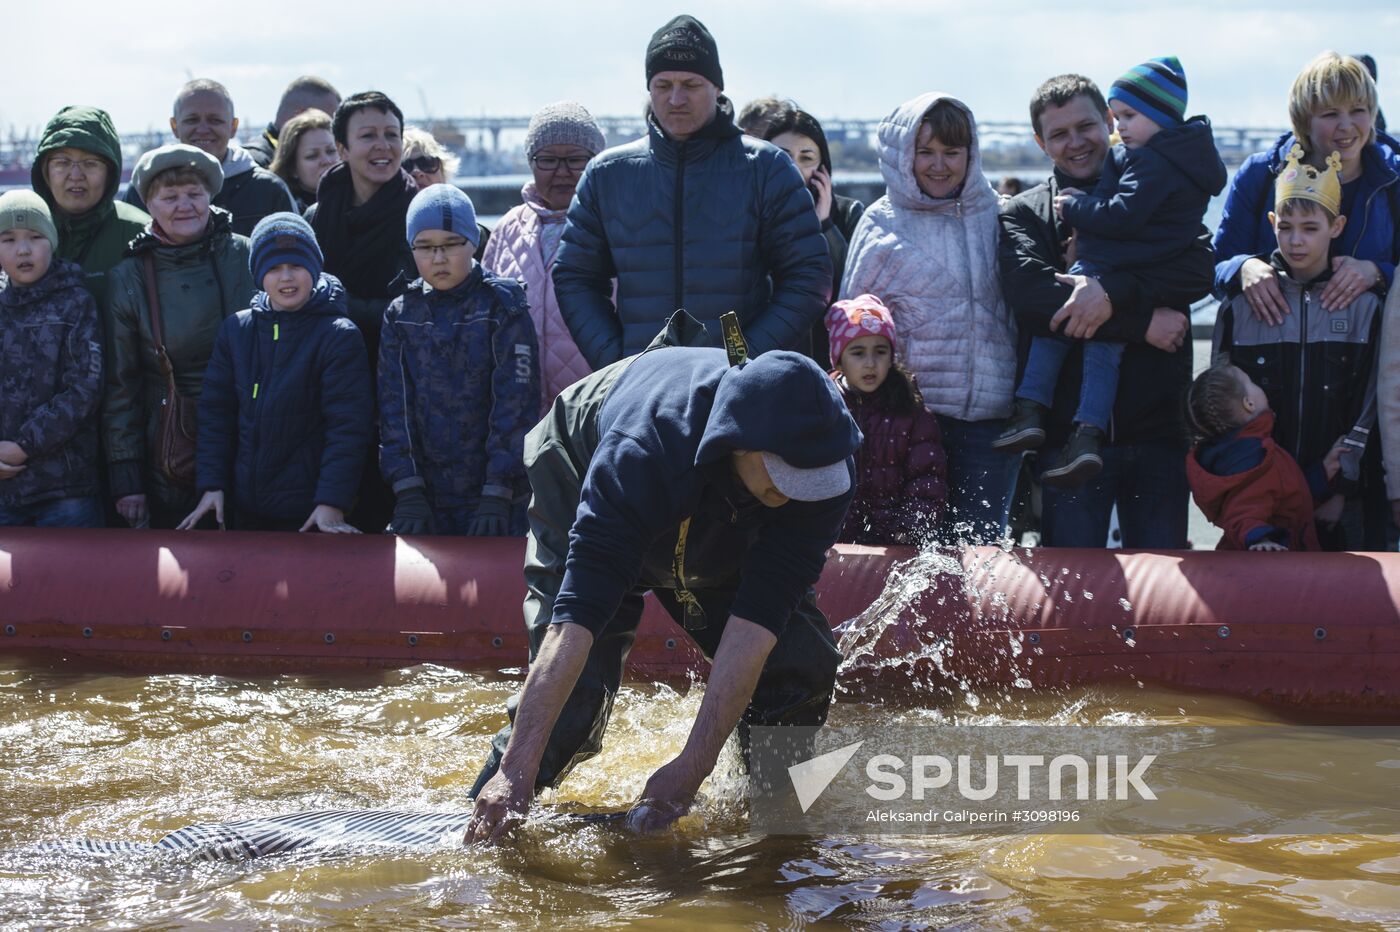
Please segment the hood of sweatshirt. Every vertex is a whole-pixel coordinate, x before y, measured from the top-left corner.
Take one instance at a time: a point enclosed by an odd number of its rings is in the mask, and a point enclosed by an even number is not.
[[[1146,147],[1158,153],[1207,195],[1213,197],[1223,190],[1227,180],[1227,171],[1218,153],[1209,120],[1203,116],[1194,116],[1179,126],[1161,129],[1148,140]]]
[[[772,452],[797,468],[818,468],[845,460],[859,448],[862,438],[832,379],[808,357],[793,351],[771,351],[728,369],[721,377],[695,459],[697,467],[713,463],[738,450]]]
[[[974,207],[984,201],[995,204],[998,196],[983,174],[977,126],[971,110],[959,100],[940,92],[930,92],[900,105],[880,123],[877,134],[881,168],[890,201],[898,208],[941,211],[957,209],[959,203]],[[925,115],[938,103],[945,100],[961,109],[969,121],[971,132],[967,173],[959,195],[947,198],[931,198],[919,188],[913,171],[919,126]]]
[[[222,165],[223,175],[225,182],[235,177],[251,172],[257,166],[251,155],[235,140],[230,142]]]

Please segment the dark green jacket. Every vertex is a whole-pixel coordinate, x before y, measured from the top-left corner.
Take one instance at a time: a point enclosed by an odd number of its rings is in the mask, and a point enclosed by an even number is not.
[[[99,108],[70,106],[59,111],[45,127],[31,170],[32,188],[48,203],[60,236],[55,258],[76,262],[82,269],[86,286],[101,306],[105,290],[103,279],[106,273],[121,261],[128,243],[144,230],[150,218],[144,211],[114,200],[121,182],[122,156],[119,137],[108,114]],[[47,153],[66,147],[74,147],[101,157],[108,163],[108,176],[103,198],[95,207],[81,215],[69,215],[58,207],[48,183],[44,168]]]
[[[249,306],[256,290],[249,267],[250,241],[231,232],[228,213],[213,207],[207,235],[198,242],[178,246],[162,243],[149,229],[130,243],[126,258],[108,275],[106,369],[106,389],[101,413],[112,497],[144,493],[169,503],[180,498],[155,472],[149,453],[153,447],[166,385],[157,362],[145,278],[144,257],[154,257],[163,333],[179,393],[192,400],[198,400],[216,336],[224,319]]]

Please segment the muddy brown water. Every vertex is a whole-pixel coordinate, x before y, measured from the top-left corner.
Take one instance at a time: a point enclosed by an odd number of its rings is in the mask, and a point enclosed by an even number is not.
[[[81,837],[152,842],[181,825],[326,808],[452,809],[461,807],[517,678],[422,667],[346,679],[94,674],[11,656],[0,656],[0,922],[4,928],[325,928],[398,929],[478,927],[855,928],[1041,928],[1130,926],[1160,928],[1392,928],[1400,926],[1400,839],[1389,837],[1072,836],[760,837],[748,832],[744,785],[730,757],[707,784],[705,801],[670,834],[638,839],[620,825],[580,825],[546,817],[532,821],[508,847],[291,854],[254,861],[191,864],[168,857],[78,857],[25,850],[35,843]],[[843,725],[1045,722],[1068,724],[1257,724],[1277,721],[1270,712],[1245,702],[1128,688],[1042,695],[1023,690],[965,698],[938,709],[838,702],[831,721]],[[622,808],[635,798],[651,771],[679,750],[703,687],[643,684],[621,692],[605,753],[578,770],[539,810]]]

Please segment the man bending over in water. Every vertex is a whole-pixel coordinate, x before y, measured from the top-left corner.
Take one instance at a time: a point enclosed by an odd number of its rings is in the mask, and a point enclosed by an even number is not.
[[[525,618],[531,646],[531,668],[521,693],[506,704],[512,721],[496,737],[488,760],[472,791],[475,805],[465,840],[494,841],[525,813],[538,790],[557,785],[573,766],[598,752],[649,588],[714,664],[703,701],[683,751],[651,776],[628,821],[641,831],[661,829],[686,812],[740,718],[742,741],[750,725],[820,725],[825,721],[840,657],[826,619],[815,605],[812,589],[846,516],[860,435],[828,376],[807,357],[777,350],[730,368],[724,349],[654,346],[602,369],[565,390],[525,441],[525,461],[533,493],[527,549]]]

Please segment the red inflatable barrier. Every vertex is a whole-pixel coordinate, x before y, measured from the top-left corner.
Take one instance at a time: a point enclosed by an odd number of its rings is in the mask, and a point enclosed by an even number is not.
[[[1400,719],[1400,554],[1277,554],[973,548],[952,557],[895,549],[839,545],[818,586],[819,604],[840,628],[847,657],[842,676],[846,690],[938,700],[967,686],[1053,688],[1103,682],[1143,682],[1186,690],[1227,693],[1335,718]],[[251,674],[397,667],[429,662],[479,671],[524,667],[527,649],[521,620],[523,541],[519,539],[344,537],[286,534],[0,529],[0,651],[52,651],[131,669]],[[649,607],[628,665],[635,676],[675,677],[704,666],[702,657],[655,603]]]

